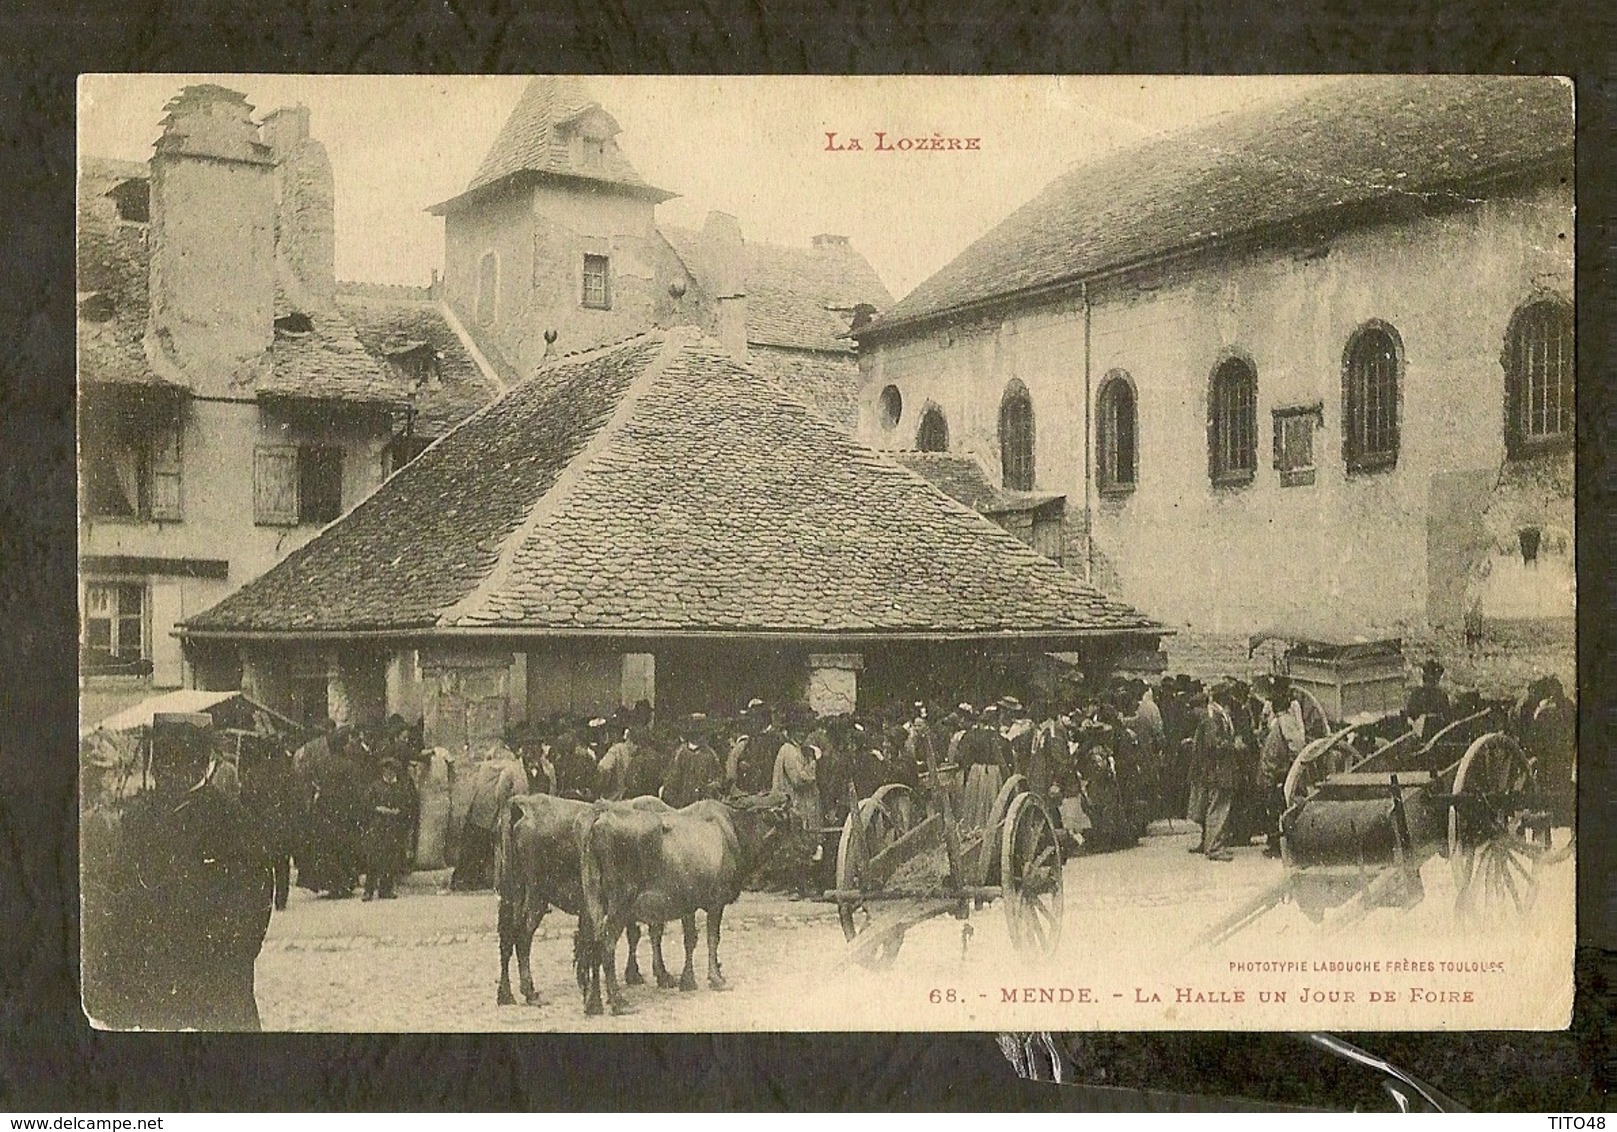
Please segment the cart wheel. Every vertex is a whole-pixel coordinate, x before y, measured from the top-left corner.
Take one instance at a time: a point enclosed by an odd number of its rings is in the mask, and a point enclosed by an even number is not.
[[[874,811],[866,820],[870,832],[867,840],[873,856],[914,827],[915,801],[909,786],[899,783],[881,786],[866,803],[861,803],[861,813],[868,804]]]
[[[1288,771],[1282,790],[1287,807],[1296,805],[1310,794],[1330,775],[1347,769],[1363,758],[1351,741],[1353,728],[1349,727],[1306,744],[1294,759]]]
[[[989,812],[988,823],[983,829],[984,843],[982,852],[986,856],[976,877],[966,878],[973,883],[984,883],[999,871],[1003,827],[1014,800],[1027,791],[1027,780],[1023,775],[1013,774],[1000,789]]]
[[[895,828],[893,816],[871,798],[860,802],[858,815],[850,813],[844,825],[838,851],[836,882],[838,891],[865,891],[865,867],[870,859],[897,839],[902,831]],[[858,896],[838,899],[838,914],[846,939],[850,941],[871,925],[872,917],[864,900]],[[895,960],[902,943],[901,934],[860,959],[863,965],[872,969],[886,969]]]
[[[1456,913],[1463,918],[1479,920],[1529,913],[1537,899],[1538,869],[1546,850],[1535,840],[1534,777],[1530,762],[1514,739],[1496,731],[1474,740],[1457,766],[1449,811],[1448,852],[1456,889]]]
[[[1002,893],[1012,944],[1019,953],[1046,956],[1054,953],[1061,934],[1064,907],[1062,854],[1053,819],[1043,801],[1025,792],[1012,802],[1003,827],[1000,850]]]

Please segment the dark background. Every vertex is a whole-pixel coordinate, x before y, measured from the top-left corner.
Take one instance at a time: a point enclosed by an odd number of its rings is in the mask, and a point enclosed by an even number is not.
[[[1583,748],[1579,992],[1574,1028],[1563,1034],[1362,1035],[1357,1038],[1476,1108],[1602,1109],[1611,1069],[1608,1041],[1617,887],[1611,836],[1613,739],[1611,581],[1611,434],[1613,133],[1617,53],[1609,4],[1323,3],[1304,15],[1261,0],[958,4],[825,0],[810,5],[713,2],[655,12],[596,2],[529,4],[457,0],[421,5],[364,0],[342,5],[151,0],[65,4],[15,0],[0,10],[0,657],[0,1109],[40,1111],[351,1108],[1065,1108],[1187,1103],[1185,1099],[1020,1083],[988,1035],[537,1036],[292,1036],[108,1035],[90,1031],[78,1010],[76,987],[76,663],[74,411],[74,82],[79,71],[498,72],[919,73],[1460,71],[1570,74],[1578,80],[1580,722]],[[1067,1040],[1083,1083],[1293,1104],[1349,1106],[1366,1101],[1366,1078],[1279,1035],[1103,1035]]]

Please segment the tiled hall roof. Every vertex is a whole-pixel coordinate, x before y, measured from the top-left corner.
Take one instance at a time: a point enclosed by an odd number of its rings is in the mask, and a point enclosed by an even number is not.
[[[463,424],[299,551],[186,625],[191,633],[410,631],[652,636],[712,632],[766,635],[1002,637],[1011,634],[1066,638],[1160,631],[1156,622],[1088,585],[894,461],[860,445],[690,330],[675,330],[557,361]]]

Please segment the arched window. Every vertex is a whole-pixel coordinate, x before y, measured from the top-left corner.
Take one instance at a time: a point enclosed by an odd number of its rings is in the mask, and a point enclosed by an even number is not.
[[[1034,414],[1030,396],[1026,388],[1018,381],[1012,381],[1005,394],[999,411],[999,436],[1002,466],[1002,483],[1006,489],[1028,491],[1033,490],[1035,479],[1034,450]]]
[[[1211,478],[1215,484],[1245,483],[1252,479],[1256,466],[1256,405],[1257,379],[1254,367],[1243,358],[1231,357],[1220,363],[1213,373],[1209,393],[1209,465]]]
[[[1359,329],[1350,339],[1344,355],[1344,404],[1343,408],[1344,454],[1348,472],[1365,472],[1393,467],[1397,460],[1399,444],[1399,390],[1402,352],[1396,331],[1388,324],[1373,322]]]
[[[895,428],[902,416],[903,401],[901,393],[897,386],[889,384],[881,391],[878,401],[878,410],[881,427],[887,431]]]
[[[1097,400],[1097,473],[1099,490],[1117,492],[1132,490],[1136,482],[1137,460],[1137,411],[1135,391],[1131,379],[1123,371],[1114,371],[1104,379]]]
[[[495,322],[496,313],[498,282],[498,258],[494,251],[484,253],[479,262],[475,304],[475,316],[478,323],[485,326],[491,325]]]
[[[923,413],[917,434],[916,449],[923,452],[947,452],[949,448],[949,435],[947,422],[942,412],[937,407],[931,406]]]
[[[1503,362],[1506,378],[1506,448],[1511,457],[1525,456],[1571,439],[1574,431],[1574,323],[1572,307],[1560,299],[1548,298],[1531,302],[1517,310],[1508,329]]]

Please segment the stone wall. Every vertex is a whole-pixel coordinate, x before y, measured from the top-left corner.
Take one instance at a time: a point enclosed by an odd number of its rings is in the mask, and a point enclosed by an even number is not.
[[[1205,631],[1243,634],[1277,623],[1316,632],[1407,633],[1450,621],[1479,592],[1479,581],[1455,581],[1525,525],[1551,527],[1571,545],[1571,475],[1531,476],[1533,486],[1515,486],[1505,457],[1502,347],[1513,310],[1538,294],[1572,294],[1572,195],[1569,183],[1482,195],[1460,208],[1345,230],[1323,245],[1226,254],[1094,286],[1089,293],[1088,393],[1112,370],[1128,372],[1138,392],[1138,483],[1131,493],[1094,502],[1091,551],[1093,580],[1156,617]],[[860,439],[882,447],[912,447],[921,408],[935,403],[947,416],[952,446],[998,470],[997,410],[1012,380],[1027,386],[1035,408],[1037,488],[1067,493],[1069,512],[1083,512],[1087,492],[1085,309],[1080,296],[1069,296],[867,348],[862,359]],[[1348,474],[1343,455],[1343,357],[1351,335],[1372,319],[1392,324],[1402,342],[1398,463],[1387,471]],[[1207,471],[1208,387],[1214,366],[1231,354],[1249,358],[1258,373],[1256,473],[1245,486],[1213,487]],[[1314,432],[1315,481],[1284,487],[1273,463],[1273,409],[1318,405],[1324,424]],[[1535,579],[1532,601],[1519,580],[1492,584],[1495,615],[1552,609],[1555,586]],[[889,383],[900,389],[906,416],[891,431],[880,427],[877,398]]]

